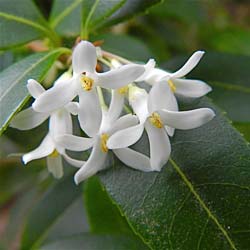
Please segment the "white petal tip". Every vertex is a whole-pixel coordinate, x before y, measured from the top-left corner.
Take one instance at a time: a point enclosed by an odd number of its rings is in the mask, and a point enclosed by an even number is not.
[[[26,165],[29,161],[29,159],[24,155],[22,158],[22,162]]]
[[[74,177],[74,181],[76,185],[79,185],[80,181],[78,180],[78,176],[76,174]]]

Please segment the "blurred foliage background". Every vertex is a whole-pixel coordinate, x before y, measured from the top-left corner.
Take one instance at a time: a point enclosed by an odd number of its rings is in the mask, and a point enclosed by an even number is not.
[[[151,57],[156,58],[158,65],[175,69],[182,63],[185,56],[189,56],[196,50],[204,50],[212,55],[215,52],[228,53],[223,62],[224,64],[231,55],[242,58],[243,62],[237,63],[237,59],[231,67],[242,68],[243,76],[241,81],[249,81],[250,63],[250,2],[246,0],[174,0],[167,0],[147,10],[145,14],[134,18],[110,28],[103,29],[99,32],[93,32],[90,37],[90,41],[103,40],[104,48],[132,60],[143,61]],[[0,249],[19,249],[21,234],[25,227],[25,219],[29,212],[42,205],[44,210],[39,209],[41,218],[46,214],[46,199],[41,201],[40,197],[44,198],[44,194],[50,194],[50,199],[58,199],[57,193],[53,193],[53,188],[57,188],[57,182],[49,176],[45,168],[45,160],[34,161],[24,168],[20,160],[20,155],[14,156],[9,154],[26,152],[36,147],[46,133],[46,123],[41,127],[30,131],[19,131],[9,128],[5,132],[1,137],[0,168],[0,239]],[[219,83],[221,81],[215,71],[220,65],[219,60],[215,66],[213,59],[210,67],[214,70],[213,77],[208,70],[205,75],[199,74],[199,69],[202,70],[203,60],[194,75],[200,77],[203,81],[212,79],[215,83],[211,85],[216,89],[210,96],[218,101],[219,106],[227,112],[235,127],[244,134],[246,139],[250,141],[250,119],[249,115],[250,101],[250,92],[242,93],[239,89],[235,89],[229,84],[225,90]],[[81,193],[83,186],[75,188],[75,194],[71,194],[67,204],[61,204],[61,210],[57,212],[56,220],[50,219],[50,228],[43,231],[42,241],[46,243],[61,236],[68,236],[76,233],[89,231],[89,226],[86,217],[86,210]],[[30,42],[28,45],[19,46],[0,52],[0,71],[27,55],[33,53],[35,44]],[[78,36],[77,10],[71,18],[75,20],[71,26],[58,26],[58,33],[62,32],[65,36],[61,45],[71,47],[74,43],[75,37]],[[34,0],[35,4],[40,8],[45,18],[53,18],[53,0]],[[239,91],[239,98],[232,102],[230,93]],[[50,71],[50,77],[46,81],[49,85],[54,75],[63,70],[62,68],[57,72]],[[67,172],[71,173],[71,169],[65,166],[66,172],[65,182],[67,183]],[[222,72],[224,78],[227,78],[228,68]],[[204,61],[212,58],[205,54]],[[102,192],[101,187],[96,187],[98,192]]]

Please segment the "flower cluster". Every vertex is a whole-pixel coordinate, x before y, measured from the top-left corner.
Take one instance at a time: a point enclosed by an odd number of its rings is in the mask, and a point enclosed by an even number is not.
[[[208,93],[211,89],[207,84],[199,80],[190,80],[182,78],[195,67],[200,60],[204,52],[199,51],[195,52],[182,68],[174,73],[167,72],[155,67],[155,61],[151,58],[146,65],[136,64],[97,48],[88,41],[82,41],[73,49],[72,62],[72,70],[67,71],[58,79],[50,89],[46,90],[36,81],[32,79],[28,80],[27,88],[31,96],[35,99],[31,107],[17,114],[12,121],[11,126],[23,130],[35,128],[49,118],[49,131],[38,148],[26,154],[22,158],[25,164],[32,160],[40,158],[47,157],[48,170],[59,179],[63,174],[62,157],[71,165],[80,168],[75,175],[75,180],[77,184],[104,168],[108,151],[112,150],[117,157],[128,166],[141,171],[159,171],[168,160],[171,152],[171,147],[169,136],[173,136],[176,129],[193,129],[206,123],[214,117],[214,112],[208,108],[203,108],[187,111],[179,111],[176,97],[185,97],[198,98]],[[141,138],[145,129],[148,136],[150,149],[150,156],[145,155],[129,147],[134,144]],[[67,154],[66,150],[77,151],[84,151],[93,148],[87,162],[74,159]],[[72,124],[72,115],[77,115],[80,126],[87,137],[73,136]],[[96,71],[98,60],[110,68],[110,70],[102,73]],[[103,96],[104,89],[111,93],[111,100],[107,108]],[[134,112],[123,115],[123,110],[127,101]],[[138,87],[138,82],[145,82],[151,87],[148,92],[143,88]]]

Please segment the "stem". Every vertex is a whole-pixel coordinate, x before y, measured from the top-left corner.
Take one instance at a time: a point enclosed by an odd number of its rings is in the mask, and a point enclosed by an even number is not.
[[[103,95],[102,90],[100,86],[95,87],[97,88],[97,91],[100,103],[102,108],[104,108],[106,111],[108,108],[105,102]]]
[[[107,60],[102,57],[98,58],[99,61],[111,68],[113,68],[112,64]]]
[[[104,50],[102,50],[103,56],[107,57],[108,58],[115,59],[125,64],[129,64],[132,63],[132,62],[122,57],[106,51]]]

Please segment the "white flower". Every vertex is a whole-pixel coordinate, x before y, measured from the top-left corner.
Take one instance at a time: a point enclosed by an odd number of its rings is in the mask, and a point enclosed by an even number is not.
[[[102,120],[101,125],[99,130],[95,136],[91,138],[87,138],[79,137],[71,135],[66,135],[56,138],[65,148],[75,151],[82,151],[87,149],[93,147],[90,157],[87,161],[80,169],[75,175],[75,181],[78,185],[80,182],[93,175],[102,169],[106,167],[105,162],[108,155],[109,147],[108,149],[107,143],[108,139],[115,133],[120,130],[133,126],[138,123],[138,118],[134,115],[128,114],[118,118],[121,112],[123,105],[124,98],[124,94],[119,92],[119,90],[113,90],[110,106],[108,110],[102,109]],[[137,169],[145,171],[151,171],[149,158],[148,157],[129,148],[121,148],[113,150],[113,151],[116,156],[123,162],[128,166]],[[93,140],[91,145],[86,145],[85,139]]]
[[[182,78],[195,68],[197,64],[198,64],[204,53],[203,51],[198,51],[194,53],[184,65],[184,66],[177,71],[173,73],[168,72],[158,68],[154,68],[150,70],[146,70],[144,74],[135,81],[144,81],[151,85],[156,84],[164,79],[168,84],[171,88],[172,92],[179,96],[183,96],[187,97],[196,98],[206,95],[207,93],[211,91],[211,87],[204,82],[200,80],[188,79],[184,79]]]
[[[48,170],[57,178],[62,177],[63,173],[63,168],[61,154],[72,166],[80,167],[83,163],[83,161],[74,160],[66,154],[65,149],[61,145],[56,142],[55,138],[60,135],[67,134],[72,134],[72,126],[71,113],[76,114],[77,107],[78,103],[70,102],[64,107],[60,109],[50,112],[46,113],[42,113],[34,111],[32,107],[24,110],[15,116],[11,123],[11,127],[16,128],[22,130],[28,130],[37,127],[47,119],[49,118],[49,131],[41,143],[39,147],[32,151],[26,154],[24,154],[22,158],[24,163],[26,164],[32,160],[47,157],[47,162]],[[39,83],[32,79],[28,81],[27,87],[30,93],[34,98],[38,98],[45,90]]]
[[[97,62],[96,48],[89,42],[85,41],[81,41],[75,48],[72,56],[73,76],[70,80],[63,81],[59,84],[48,90],[38,98],[36,100],[33,104],[34,111],[43,112],[49,112],[57,109],[65,105],[78,95],[79,97],[79,109],[78,118],[82,129],[90,136],[94,136],[97,132],[100,126],[101,120],[101,110],[97,93],[95,87],[98,86],[105,88],[118,89],[132,82],[137,78],[144,73],[145,69],[143,65],[131,64],[122,66],[104,73],[97,73],[95,69]]]
[[[138,125],[116,132],[107,142],[108,148],[115,149],[127,147],[137,142],[140,138],[145,128],[149,139],[150,149],[150,156],[151,170],[159,171],[168,160],[171,151],[171,147],[167,133],[165,129],[164,125],[179,129],[189,129],[196,128],[204,124],[213,118],[215,114],[210,108],[202,108],[189,111],[183,111],[177,112],[168,110],[163,102],[166,98],[162,90],[161,85],[156,84],[149,94],[143,89],[134,86],[129,89],[129,98],[130,104],[139,118],[140,122]]]

